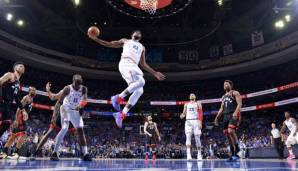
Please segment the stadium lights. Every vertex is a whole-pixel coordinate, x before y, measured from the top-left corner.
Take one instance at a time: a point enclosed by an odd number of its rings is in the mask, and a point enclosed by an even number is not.
[[[285,15],[285,20],[286,22],[290,22],[291,20],[291,15],[287,14],[289,15]]]
[[[17,23],[18,26],[22,27],[24,25],[24,21],[22,20],[18,20]]]
[[[80,4],[80,0],[73,0],[73,1],[75,5],[75,6],[79,6]]]
[[[219,6],[223,6],[223,0],[217,0],[218,7]]]
[[[280,29],[284,28],[285,24],[283,20],[277,20],[279,21],[275,22],[275,27],[279,29]]]
[[[7,13],[6,15],[6,19],[7,21],[11,21],[13,19],[13,15],[11,13]]]

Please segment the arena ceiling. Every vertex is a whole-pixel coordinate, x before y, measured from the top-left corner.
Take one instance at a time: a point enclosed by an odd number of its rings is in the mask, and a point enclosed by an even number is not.
[[[239,47],[243,46],[243,40],[249,42],[251,32],[258,30],[266,30],[264,34],[270,34],[274,32],[273,25],[276,15],[272,9],[275,4],[272,0],[171,0],[166,0],[154,17],[150,17],[140,10],[132,6],[130,0],[113,0],[111,5],[111,0],[8,0],[0,0],[0,14],[4,17],[9,13],[13,13],[15,21],[20,18],[24,20],[24,26],[21,28],[12,23],[5,20],[0,20],[0,28],[19,37],[48,48],[58,50],[72,54],[77,54],[77,51],[82,47],[88,52],[94,50],[97,46],[86,37],[85,32],[90,25],[96,25],[101,28],[102,32],[101,37],[108,40],[117,39],[129,36],[132,30],[139,29],[143,31],[144,37],[143,42],[147,45],[157,46],[161,45],[162,48],[173,48],[176,43],[183,48],[195,46],[207,50],[211,45],[216,44],[222,45],[227,43],[238,42]],[[278,0],[285,3],[292,0]],[[73,2],[81,2],[77,7]],[[146,17],[136,17],[131,15],[140,15]],[[115,7],[115,4],[121,5]]]

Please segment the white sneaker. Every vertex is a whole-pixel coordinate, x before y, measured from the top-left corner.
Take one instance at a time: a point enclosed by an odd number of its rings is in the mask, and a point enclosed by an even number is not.
[[[192,160],[192,159],[191,155],[187,155],[187,160]]]
[[[5,159],[7,156],[7,154],[2,152],[0,154],[0,159]]]
[[[203,160],[202,157],[201,153],[198,153],[197,158],[198,161],[202,161]]]
[[[13,153],[12,156],[7,156],[7,159],[18,160],[20,156],[16,153]]]

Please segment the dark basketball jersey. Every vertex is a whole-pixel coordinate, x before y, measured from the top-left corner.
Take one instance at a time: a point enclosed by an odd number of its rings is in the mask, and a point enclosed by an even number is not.
[[[149,132],[152,136],[153,138],[155,136],[156,132],[155,123],[154,122],[150,123],[148,122],[147,128],[147,132]]]
[[[15,99],[19,92],[20,86],[20,82],[19,80],[15,80],[14,82],[7,83],[3,85],[0,89],[0,97],[5,101],[10,103],[14,102],[12,101],[17,99]]]
[[[237,103],[235,97],[232,95],[233,91],[230,93],[225,94],[222,98],[223,108],[223,114],[233,114],[235,111],[237,107]]]

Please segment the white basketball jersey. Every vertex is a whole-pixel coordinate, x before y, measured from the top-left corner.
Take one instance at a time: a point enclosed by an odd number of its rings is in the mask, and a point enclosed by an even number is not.
[[[285,123],[287,127],[290,131],[290,132],[294,132],[292,131],[296,130],[296,125],[291,122],[293,121],[290,121],[294,118],[289,118],[291,119],[285,120]]]
[[[83,93],[83,87],[82,85],[78,91],[76,91],[71,84],[70,86],[69,84],[70,89],[70,93],[65,97],[63,101],[63,105],[64,105],[70,108],[71,109],[75,109],[80,103],[84,96]]]
[[[136,41],[132,40],[129,40],[125,42],[123,48],[122,57],[131,59],[132,61],[138,65],[143,51],[144,49],[143,45],[140,43]]]
[[[196,102],[188,102],[186,108],[187,106],[186,120],[197,120],[198,118],[198,103]]]

